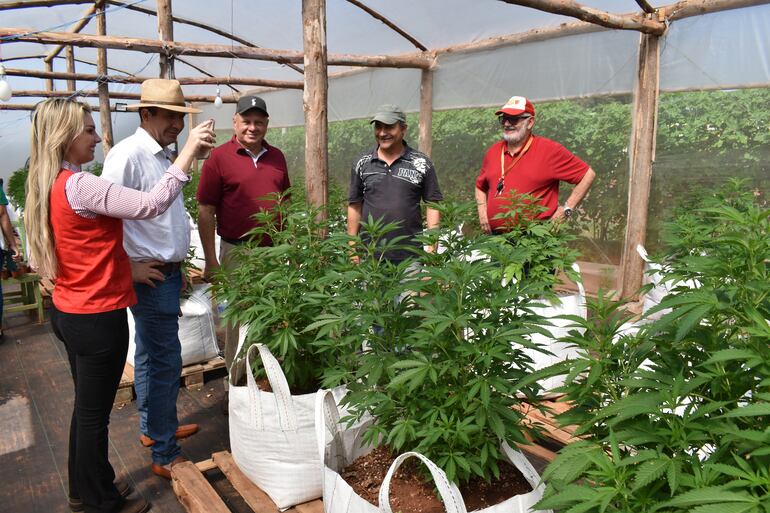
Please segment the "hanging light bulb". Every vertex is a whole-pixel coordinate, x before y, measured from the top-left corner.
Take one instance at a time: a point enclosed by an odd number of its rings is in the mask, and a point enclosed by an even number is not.
[[[222,105],[223,105],[223,101],[220,94],[220,89],[218,86],[216,92],[216,97],[214,101],[214,107],[217,109],[221,109]]]
[[[0,63],[0,101],[7,101],[11,99],[12,95],[12,89],[8,83],[5,79],[5,70],[4,66]]]

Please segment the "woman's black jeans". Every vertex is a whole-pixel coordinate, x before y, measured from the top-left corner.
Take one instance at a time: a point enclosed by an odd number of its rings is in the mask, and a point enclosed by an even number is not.
[[[62,312],[53,307],[51,313],[51,321],[54,332],[66,347],[75,388],[75,398],[70,430],[68,471],[69,470],[69,496],[82,499],[86,512],[111,513],[120,509],[123,501],[114,484],[115,473],[108,459],[108,425],[112,407],[125,364],[128,344],[128,329],[126,309],[93,314],[72,314]]]

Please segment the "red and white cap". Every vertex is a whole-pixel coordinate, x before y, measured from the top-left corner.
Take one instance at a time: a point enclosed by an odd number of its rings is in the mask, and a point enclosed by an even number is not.
[[[517,116],[527,112],[533,116],[535,115],[535,110],[533,105],[527,98],[520,96],[512,96],[502,108],[495,113],[498,116],[502,114],[513,116]]]

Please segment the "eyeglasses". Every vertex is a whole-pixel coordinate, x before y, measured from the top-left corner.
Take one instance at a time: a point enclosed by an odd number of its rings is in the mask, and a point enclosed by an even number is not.
[[[526,120],[532,117],[528,115],[524,116],[516,116],[502,115],[498,118],[501,125],[504,125],[506,122],[513,126],[517,126],[522,120]]]

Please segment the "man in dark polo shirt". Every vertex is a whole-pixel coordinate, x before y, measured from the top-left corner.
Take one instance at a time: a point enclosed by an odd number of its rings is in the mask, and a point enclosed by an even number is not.
[[[403,140],[407,127],[405,114],[396,105],[382,105],[370,121],[374,126],[374,134],[378,147],[360,156],[352,168],[348,202],[347,230],[349,235],[359,235],[361,219],[381,219],[384,223],[399,222],[399,228],[387,234],[389,239],[399,236],[408,236],[404,244],[419,245],[413,237],[423,231],[420,201],[435,202],[443,199],[433,164],[426,155],[413,149]],[[388,251],[383,257],[397,264],[415,254],[406,248]],[[439,227],[440,215],[437,209],[427,207],[426,225],[430,229]]]
[[[199,231],[205,259],[204,279],[210,279],[214,271],[221,265],[228,269],[231,264],[230,251],[245,240],[245,234],[257,226],[252,216],[260,211],[269,210],[275,206],[275,199],[265,198],[269,195],[286,191],[290,185],[285,157],[280,150],[268,144],[264,139],[268,126],[269,119],[265,101],[255,95],[245,95],[238,100],[233,121],[234,137],[214,150],[203,166],[196,197],[199,203]],[[225,359],[228,369],[231,367],[237,347],[238,327],[227,325],[225,339]],[[219,261],[215,249],[215,228],[221,239]],[[258,244],[268,246],[273,242],[268,238],[263,238]]]

